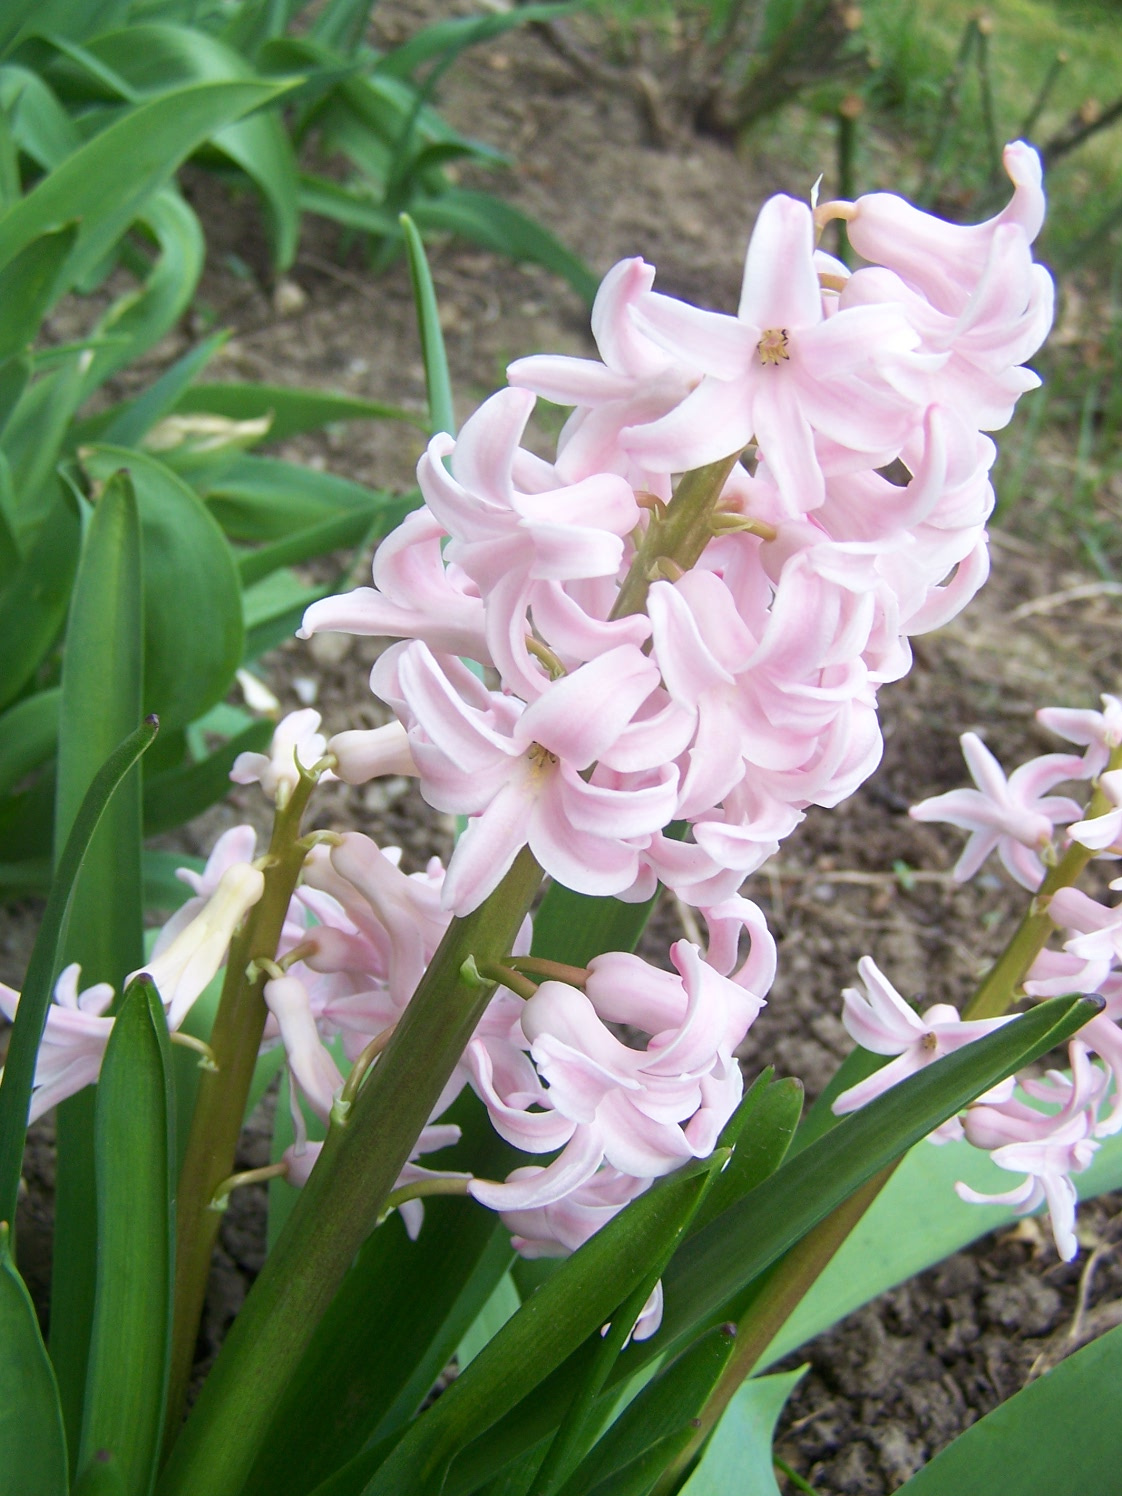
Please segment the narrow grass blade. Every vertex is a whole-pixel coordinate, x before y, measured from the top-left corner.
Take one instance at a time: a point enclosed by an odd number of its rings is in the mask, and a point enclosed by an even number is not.
[[[433,433],[444,432],[454,436],[456,431],[453,399],[450,375],[434,285],[421,237],[413,220],[408,214],[401,214],[400,223],[404,236],[422,351],[429,405],[430,428]]]

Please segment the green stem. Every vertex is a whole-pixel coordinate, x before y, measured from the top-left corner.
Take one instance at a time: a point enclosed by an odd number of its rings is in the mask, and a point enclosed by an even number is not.
[[[383,1055],[356,1096],[344,1125],[332,1125],[318,1162],[230,1334],[160,1480],[159,1496],[232,1496],[240,1490],[266,1437],[288,1382],[357,1251],[386,1206],[400,1172],[493,993],[465,964],[498,959],[507,954],[539,885],[542,869],[525,848],[492,896],[471,914],[453,921]]]
[[[674,561],[685,571],[694,566],[714,534],[711,523],[723,488],[740,456],[739,450],[717,462],[689,471],[683,475],[663,516],[652,515],[648,528],[618,595],[611,614],[613,619],[644,612],[655,563],[664,558]]]
[[[235,1153],[267,1015],[262,991],[269,975],[263,967],[249,971],[251,961],[274,959],[289,905],[306,856],[306,848],[299,844],[301,821],[316,779],[304,774],[286,804],[277,810],[264,872],[265,890],[231,945],[221,997],[209,1043],[215,1068],[202,1071],[178,1188],[175,1298],[165,1451],[174,1442],[180,1423],[221,1214],[209,1208],[223,1182],[233,1174]]]

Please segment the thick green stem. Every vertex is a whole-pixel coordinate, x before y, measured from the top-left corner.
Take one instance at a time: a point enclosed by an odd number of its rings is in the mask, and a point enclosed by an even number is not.
[[[384,1209],[400,1172],[494,991],[474,974],[476,964],[506,956],[539,885],[542,871],[525,848],[493,895],[476,911],[452,923],[382,1056],[359,1091],[343,1125],[332,1125],[319,1159],[277,1243],[233,1327],[196,1406],[173,1451],[158,1488],[160,1496],[232,1496],[240,1490],[264,1440],[288,1382],[357,1251]]]
[[[263,991],[268,972],[250,966],[253,961],[274,959],[283,926],[307,851],[299,842],[302,817],[316,779],[306,774],[276,816],[264,873],[264,892],[231,944],[222,993],[209,1042],[215,1067],[202,1072],[178,1189],[175,1300],[165,1448],[174,1442],[180,1423],[221,1213],[210,1208],[219,1186],[233,1174],[235,1153],[267,1014]]]
[[[663,516],[652,516],[645,536],[621,588],[611,614],[613,619],[644,612],[650,584],[656,574],[654,568],[660,560],[670,560],[685,570],[694,566],[714,534],[712,521],[722,490],[740,455],[739,451],[719,461],[684,473]]]

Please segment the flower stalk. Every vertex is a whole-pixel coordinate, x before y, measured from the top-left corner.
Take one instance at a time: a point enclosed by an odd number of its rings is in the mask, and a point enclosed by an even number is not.
[[[301,821],[318,776],[304,772],[283,807],[278,806],[268,852],[263,860],[264,891],[231,945],[222,992],[209,1043],[209,1062],[202,1071],[178,1189],[176,1267],[172,1350],[165,1448],[173,1442],[180,1423],[214,1247],[222,1217],[210,1205],[234,1171],[235,1152],[267,1016],[263,990],[307,851],[300,844]]]
[[[344,1124],[332,1124],[319,1159],[224,1346],[194,1410],[174,1448],[157,1490],[160,1496],[235,1496],[251,1469],[290,1378],[355,1255],[390,1201],[398,1176],[494,990],[465,980],[460,968],[473,955],[479,965],[507,954],[541,881],[541,868],[525,849],[492,895],[470,914],[453,922],[384,1052],[355,1097]]]

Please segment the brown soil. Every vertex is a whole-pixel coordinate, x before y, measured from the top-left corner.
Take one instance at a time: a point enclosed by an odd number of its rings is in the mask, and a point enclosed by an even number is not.
[[[885,762],[872,780],[839,811],[815,812],[747,891],[763,905],[781,944],[779,981],[744,1051],[749,1074],[768,1062],[819,1091],[850,1045],[838,1018],[839,994],[869,952],[905,993],[961,1003],[1018,919],[1023,897],[993,872],[960,889],[947,876],[960,844],[953,833],[909,821],[907,804],[963,781],[957,735],[978,729],[1009,767],[1050,744],[1031,716],[1043,703],[1089,705],[1118,685],[1114,657],[1117,598],[1056,596],[1089,577],[1024,529],[994,535],[994,578],[961,620],[918,643],[911,677],[883,691]],[[622,256],[639,253],[659,267],[659,287],[713,307],[735,307],[746,238],[758,203],[774,189],[805,193],[828,156],[812,119],[800,117],[741,156],[713,141],[686,137],[659,151],[646,144],[643,122],[631,98],[590,88],[536,35],[522,33],[469,56],[447,82],[442,105],[453,123],[516,157],[514,170],[488,184],[543,220],[601,272]],[[859,1312],[803,1352],[811,1368],[785,1415],[778,1453],[824,1496],[882,1496],[962,1430],[1023,1384],[1037,1358],[1062,1355],[1087,1259],[1065,1266],[1033,1222],[945,1263]],[[279,292],[268,285],[259,219],[249,199],[228,200],[206,179],[191,183],[213,247],[194,327],[157,353],[160,363],[180,351],[204,321],[235,329],[210,375],[306,384],[423,406],[423,376],[404,267],[374,279],[328,226],[310,224],[290,284]],[[457,243],[442,243],[431,254],[461,416],[502,381],[506,361],[533,350],[591,353],[585,308],[550,274]],[[311,677],[328,731],[383,720],[366,687],[373,643],[330,637],[277,650],[260,668],[287,710],[299,704],[293,683]],[[334,786],[320,800],[319,823],[355,827],[404,848],[408,866],[449,849],[451,828],[402,780],[356,789]],[[291,442],[283,453],[383,487],[408,486],[421,440],[401,426],[362,422]],[[263,1198],[245,1189],[226,1216],[202,1347],[211,1355],[262,1259]],[[1083,1212],[1087,1247],[1103,1243],[1082,1312],[1093,1328],[1107,1328],[1122,1287],[1122,1264],[1110,1255],[1117,1200]],[[226,825],[263,815],[251,791],[239,791],[189,830],[181,845],[203,851]],[[399,3],[376,11],[385,40],[407,35],[430,6]],[[655,922],[647,952],[657,961],[681,927],[672,906]],[[50,1186],[49,1138],[43,1136],[32,1184]],[[244,1166],[262,1162],[264,1132],[247,1139]],[[909,888],[892,871],[900,861],[924,875]],[[0,954],[19,938],[0,927]]]

